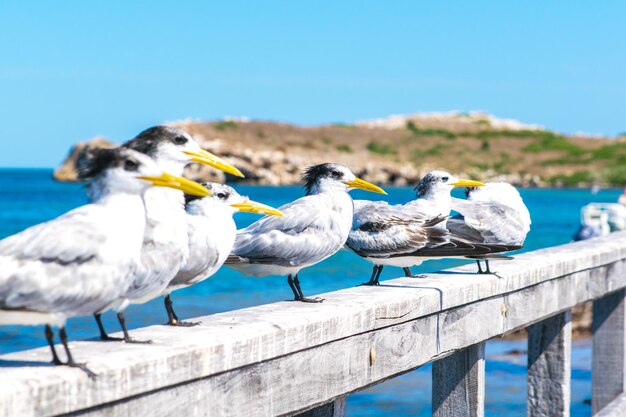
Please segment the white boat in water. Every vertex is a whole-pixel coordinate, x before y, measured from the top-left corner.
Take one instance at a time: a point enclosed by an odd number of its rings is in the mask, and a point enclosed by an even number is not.
[[[626,206],[619,203],[589,203],[581,209],[581,226],[574,236],[574,240],[585,240],[594,237],[603,236],[616,231],[626,230]]]

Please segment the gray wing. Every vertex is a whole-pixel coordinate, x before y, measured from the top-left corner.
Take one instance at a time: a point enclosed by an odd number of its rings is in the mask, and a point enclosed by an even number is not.
[[[402,254],[411,253],[424,247],[437,246],[446,243],[448,233],[446,229],[436,226],[447,218],[447,216],[430,217],[415,211],[407,212],[400,209],[401,206],[390,206],[384,202],[355,201],[355,213],[351,230],[346,245],[361,257],[377,257],[382,258]]]
[[[101,209],[90,205],[81,207],[53,220],[32,227],[0,241],[0,306],[4,308],[37,310],[38,311],[72,311],[83,308],[90,310],[96,309],[106,301],[110,302],[115,297],[107,292],[113,289],[105,284],[114,282],[116,271],[114,266],[100,265],[98,249],[106,239],[106,234],[94,224],[93,212]]]
[[[480,242],[488,244],[522,245],[530,228],[530,219],[527,213],[521,213],[520,211],[495,201],[484,202],[480,201],[471,201],[452,198],[452,209],[460,213],[463,217],[467,228],[461,227],[456,221],[452,226],[457,228],[452,233],[458,233],[462,236],[469,233],[468,228],[474,229],[480,237],[480,240],[473,234],[471,235],[474,242]],[[451,227],[450,223],[447,227]]]
[[[87,262],[96,256],[99,248],[106,239],[106,235],[93,224],[93,218],[89,212],[89,207],[96,210],[100,208],[89,205],[78,208],[50,221],[33,226],[17,234],[8,237],[0,241],[0,256],[9,256],[19,260],[29,260],[63,265],[78,264]]]
[[[343,246],[345,238],[342,234],[340,226],[334,212],[322,204],[316,206],[314,196],[306,196],[279,208],[285,215],[284,217],[272,216],[266,216],[248,227],[238,231],[235,244],[227,263],[263,263],[287,266],[305,265],[318,262],[333,254]]]

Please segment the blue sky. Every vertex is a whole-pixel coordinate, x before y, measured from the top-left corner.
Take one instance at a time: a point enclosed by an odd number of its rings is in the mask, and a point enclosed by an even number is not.
[[[130,138],[144,128],[165,121],[185,118],[214,119],[229,115],[310,124],[342,122],[420,111],[481,110],[566,132],[580,131],[612,135],[626,131],[626,3],[617,1],[441,2],[324,1],[306,2],[158,2],[85,2],[81,1],[31,2],[0,0],[0,140],[4,148],[0,155],[0,166],[52,167],[62,160],[72,143],[100,134],[118,141]]]

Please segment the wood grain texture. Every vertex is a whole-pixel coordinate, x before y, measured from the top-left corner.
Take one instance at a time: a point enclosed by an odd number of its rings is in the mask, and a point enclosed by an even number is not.
[[[625,381],[626,373],[626,326],[625,315],[626,304],[625,299],[626,291],[622,289],[599,299],[593,302],[593,312],[592,331],[593,335],[592,354],[592,415],[597,414],[606,406],[623,393],[626,387]]]
[[[621,417],[626,416],[626,393],[623,393],[612,401],[605,407],[600,411],[593,416],[595,417]]]
[[[324,294],[325,302],[317,305],[287,302],[277,303],[198,318],[202,325],[190,328],[155,326],[134,330],[135,337],[155,341],[151,346],[79,341],[70,343],[77,359],[84,362],[99,375],[92,381],[79,370],[48,366],[49,352],[43,348],[0,356],[0,416],[38,416],[80,412],[87,414],[126,415],[149,409],[156,415],[181,412],[193,416],[211,410],[218,410],[211,415],[290,415],[323,405],[349,393],[411,370],[464,348],[534,323],[586,301],[626,287],[626,233],[616,233],[606,237],[523,254],[513,261],[491,263],[499,276],[474,274],[472,265],[432,275],[425,279],[404,278],[381,282],[381,287],[358,287]]]
[[[570,416],[571,354],[571,314],[569,310],[532,325],[528,329],[528,384],[527,417],[566,417]]]
[[[485,343],[483,342],[463,349],[433,363],[432,372],[432,417],[482,417],[484,413],[485,381]]]

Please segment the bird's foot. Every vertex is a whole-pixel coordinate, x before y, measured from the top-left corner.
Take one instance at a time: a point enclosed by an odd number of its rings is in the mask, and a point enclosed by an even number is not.
[[[325,300],[323,299],[318,297],[312,298],[303,297],[298,300],[299,301],[307,303],[321,303]]]
[[[92,371],[83,363],[78,363],[72,360],[65,363],[62,365],[79,369],[86,373],[88,377],[92,379],[96,378],[97,374],[96,374]]]
[[[501,275],[497,272],[491,272],[491,274],[492,274],[499,278],[500,279],[505,279],[505,277]]]
[[[124,338],[120,337],[114,337],[110,336],[107,334],[103,335],[100,335],[100,340],[103,341],[107,342],[118,341],[124,341]]]
[[[129,337],[124,339],[124,340],[126,343],[135,344],[151,344],[154,342],[151,340],[140,340]]]
[[[370,281],[357,285],[360,286],[378,286],[381,284],[377,281]]]
[[[200,322],[195,322],[185,321],[173,320],[168,323],[168,325],[178,327],[192,327],[197,326],[201,324]]]
[[[54,355],[52,361],[51,361],[53,365],[64,365],[65,363],[61,361],[58,357],[58,356]]]

